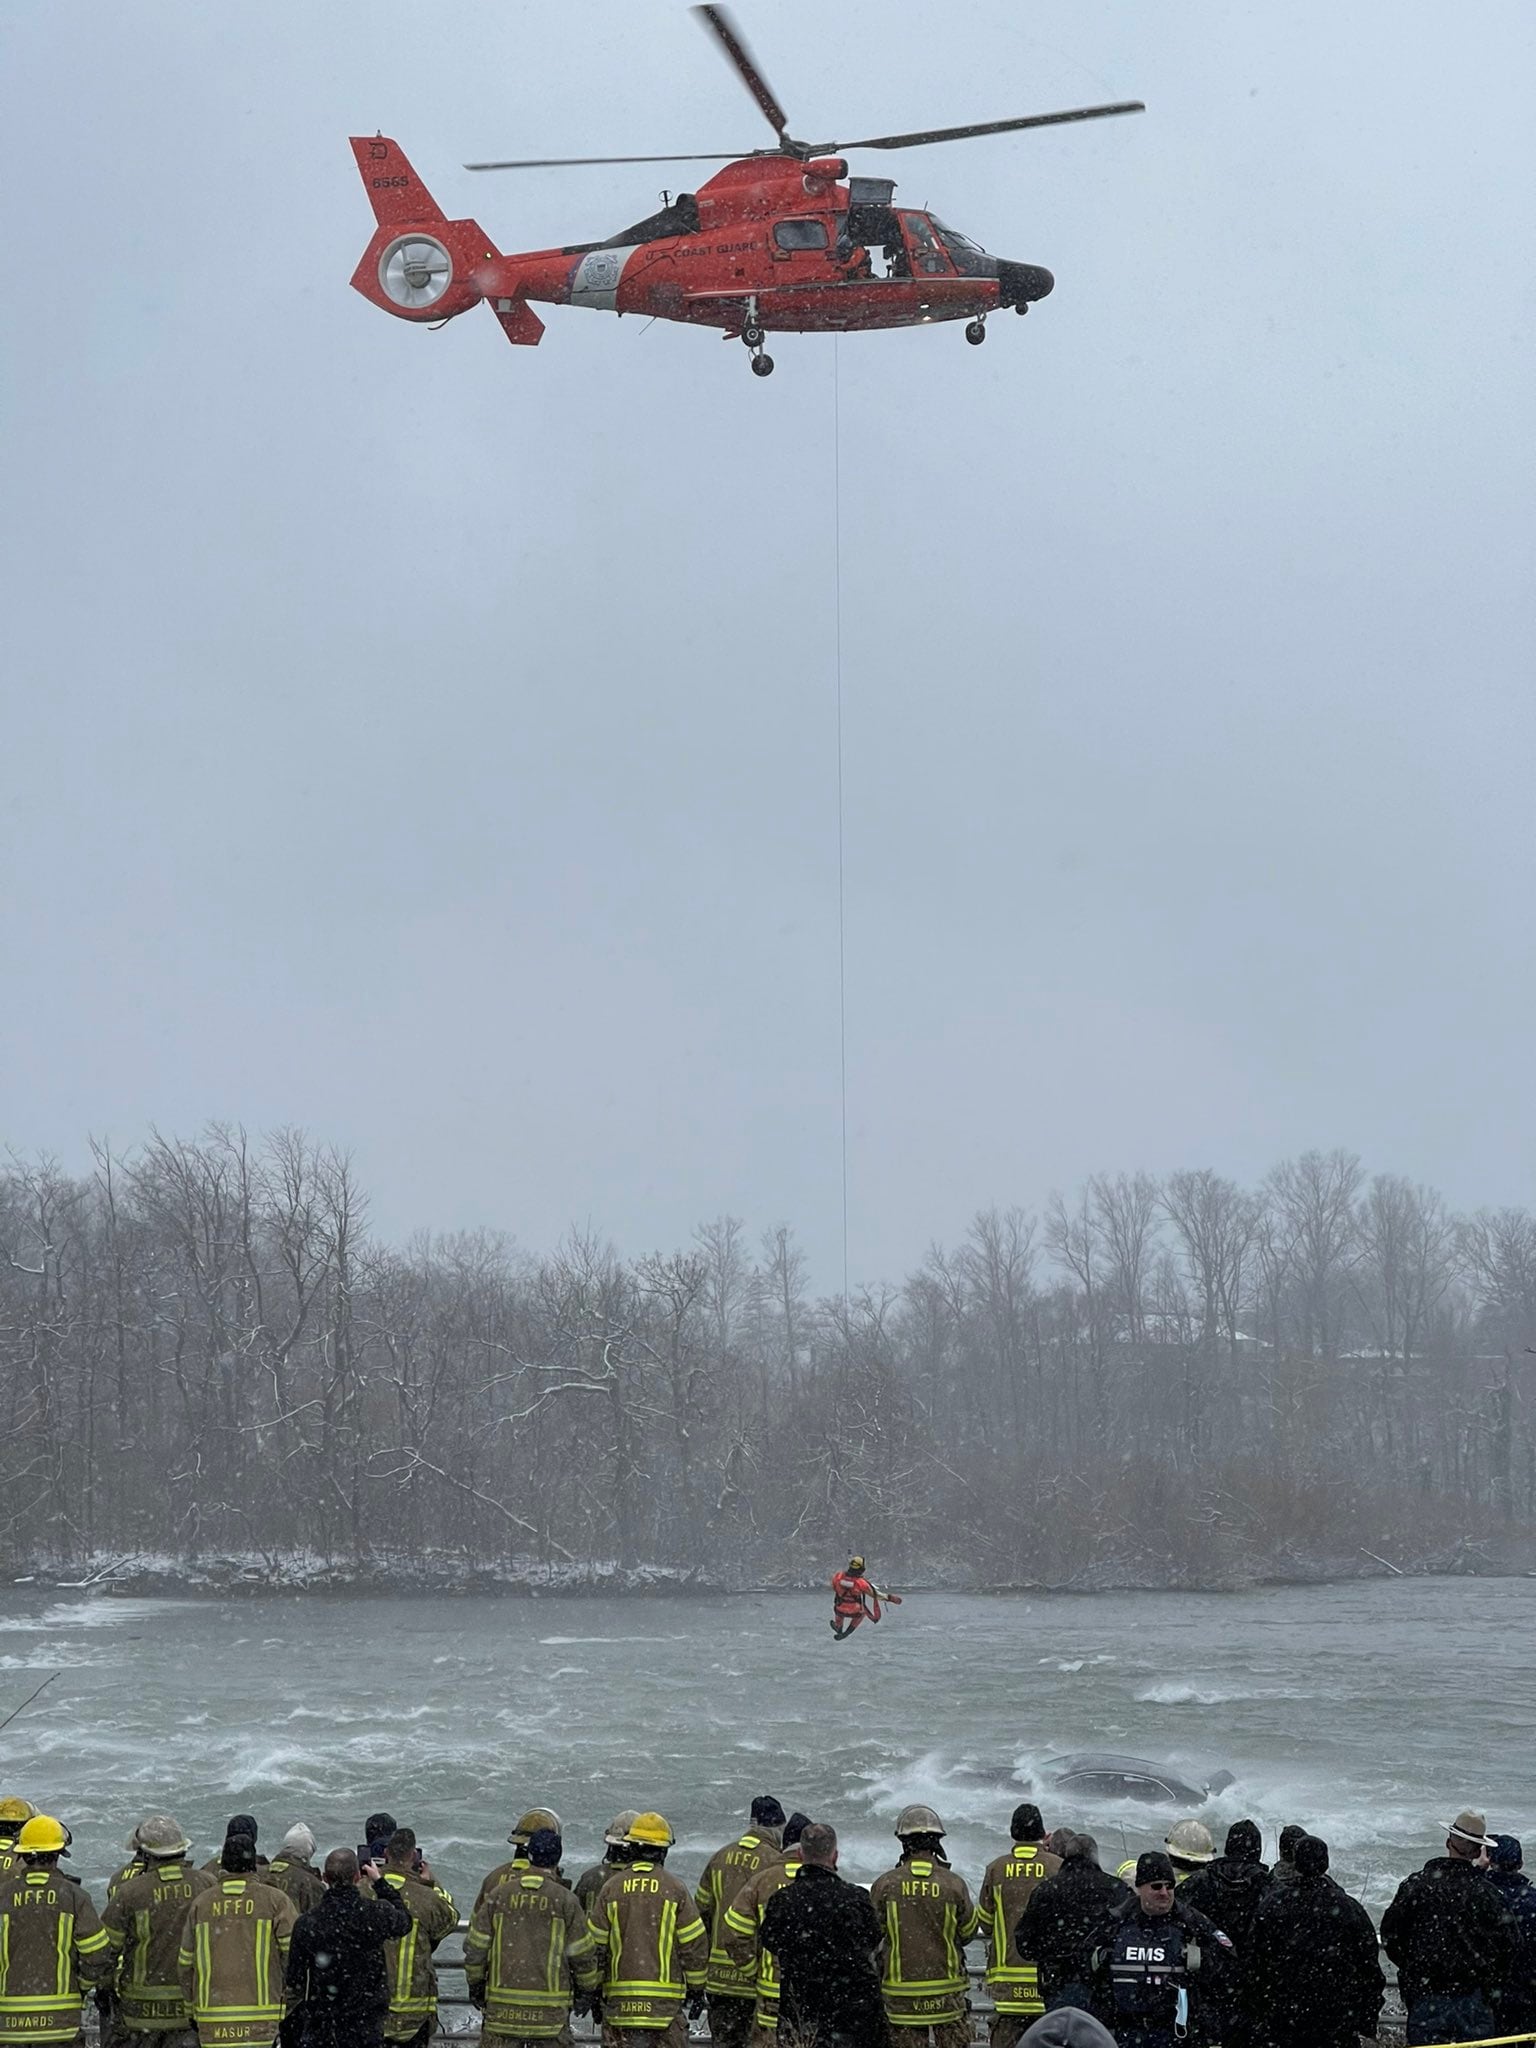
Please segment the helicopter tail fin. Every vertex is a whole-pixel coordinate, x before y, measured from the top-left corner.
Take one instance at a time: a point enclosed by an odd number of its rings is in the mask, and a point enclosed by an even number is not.
[[[445,217],[396,142],[379,135],[371,138],[351,137],[351,146],[378,224],[382,227],[407,224],[422,225],[443,221]]]

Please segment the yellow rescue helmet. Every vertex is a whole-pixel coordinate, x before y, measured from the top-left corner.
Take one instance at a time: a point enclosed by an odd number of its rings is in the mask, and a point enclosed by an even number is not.
[[[38,1813],[27,1820],[16,1838],[16,1849],[23,1854],[50,1853],[62,1852],[68,1845],[71,1835],[55,1817]]]
[[[662,1848],[670,1848],[675,1840],[674,1833],[666,1819],[659,1812],[647,1811],[637,1815],[629,1828],[627,1840],[631,1843],[642,1846]]]
[[[848,1568],[849,1570],[862,1573],[865,1568],[865,1559],[859,1555],[855,1555],[850,1558]]]
[[[1201,1821],[1192,1818],[1179,1821],[1172,1826],[1165,1837],[1165,1848],[1172,1857],[1189,1864],[1203,1864],[1214,1860],[1216,1854],[1214,1842],[1209,1830]]]
[[[898,1815],[893,1832],[900,1838],[921,1834],[931,1834],[943,1837],[946,1832],[940,1817],[934,1809],[924,1804],[908,1804]]]
[[[546,1828],[563,1836],[563,1828],[559,1817],[553,1810],[545,1808],[535,1808],[527,1811],[519,1818],[510,1831],[507,1839],[511,1843],[525,1846],[532,1834],[537,1830]]]
[[[36,1810],[27,1800],[16,1796],[0,1799],[0,1824],[21,1824],[33,1818]]]

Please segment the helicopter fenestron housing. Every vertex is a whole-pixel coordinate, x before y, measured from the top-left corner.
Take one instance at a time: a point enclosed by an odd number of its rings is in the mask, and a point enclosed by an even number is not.
[[[661,209],[617,235],[535,252],[500,254],[475,220],[447,220],[395,142],[381,135],[353,138],[353,149],[378,225],[351,282],[365,297],[398,318],[440,324],[487,300],[513,344],[536,345],[544,332],[533,303],[568,304],[705,326],[746,342],[759,377],[774,368],[762,345],[769,330],[845,332],[963,320],[968,342],[983,342],[989,314],[1009,307],[1021,314],[1049,293],[1055,281],[1043,266],[995,257],[932,213],[896,204],[894,180],[850,175],[844,152],[898,150],[1143,111],[1141,101],[1130,101],[839,141],[808,143],[791,134],[785,110],[725,7],[705,4],[692,9],[736,71],[776,139],[758,150],[483,161],[466,166],[473,171],[700,161],[721,165],[696,191],[667,196]]]

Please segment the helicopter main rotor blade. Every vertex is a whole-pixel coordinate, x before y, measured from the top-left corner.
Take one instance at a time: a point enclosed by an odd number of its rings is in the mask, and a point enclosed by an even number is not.
[[[772,126],[781,143],[787,142],[787,117],[730,14],[724,6],[716,4],[699,4],[690,10],[715,37],[756,104]]]
[[[1081,121],[1144,111],[1144,102],[1123,102],[984,123],[976,123],[828,144],[817,149],[816,155],[824,150],[897,149]]]
[[[680,154],[488,161],[464,164],[464,169],[478,172],[533,168],[664,163],[729,161],[756,155],[774,155],[778,152],[729,150],[728,151]]]

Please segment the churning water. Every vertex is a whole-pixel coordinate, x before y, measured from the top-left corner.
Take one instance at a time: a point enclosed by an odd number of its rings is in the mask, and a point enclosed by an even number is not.
[[[509,1821],[535,1801],[561,1812],[573,1868],[598,1855],[601,1828],[616,1809],[660,1806],[680,1835],[673,1862],[686,1878],[744,1822],[749,1797],[763,1790],[839,1826],[848,1874],[868,1879],[892,1860],[891,1820],[909,1798],[936,1803],[949,1824],[952,1861],[972,1879],[1005,1839],[1009,1812],[1036,1761],[1061,1750],[1114,1749],[1164,1760],[1198,1783],[1224,1767],[1237,1781],[1203,1810],[1215,1831],[1243,1813],[1262,1823],[1270,1856],[1278,1826],[1299,1819],[1331,1841],[1336,1875],[1378,1908],[1399,1875],[1439,1848],[1446,1820],[1463,1804],[1485,1809],[1494,1828],[1536,1834],[1536,1580],[1397,1580],[1230,1595],[1142,1594],[998,1598],[921,1593],[843,1646],[831,1642],[825,1598],[447,1599],[313,1596],[150,1600],[8,1588],[0,1621],[0,1717],[50,1669],[62,1675],[0,1738],[0,1793],[19,1792],[73,1825],[77,1874],[96,1882],[121,1860],[123,1838],[145,1812],[170,1810],[212,1854],[230,1812],[254,1811],[268,1852],[291,1821],[308,1820],[325,1848],[357,1840],[364,1814],[383,1806],[414,1827],[461,1904],[504,1850]],[[1078,1821],[1099,1833],[1106,1861],[1159,1839],[1170,1817],[1129,1803],[1066,1811],[1042,1791],[1047,1826]],[[952,1774],[1017,1771],[1019,1789]]]

